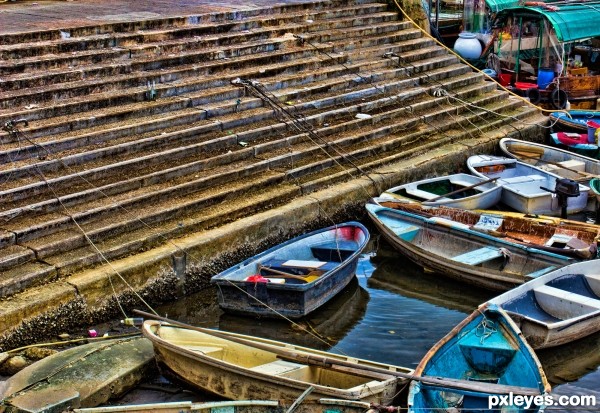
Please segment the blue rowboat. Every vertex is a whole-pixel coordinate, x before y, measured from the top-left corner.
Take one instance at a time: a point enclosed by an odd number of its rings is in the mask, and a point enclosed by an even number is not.
[[[600,330],[600,260],[593,260],[569,265],[530,281],[491,300],[489,302],[503,308],[518,325],[531,346],[536,349],[556,346],[568,343],[584,337]]]
[[[454,279],[479,287],[496,291],[505,291],[548,272],[574,262],[571,258],[514,243],[470,229],[468,225],[459,223],[440,217],[426,217],[373,204],[367,204],[366,208],[370,217],[384,238],[398,251],[422,267]]]
[[[497,204],[501,200],[502,188],[491,180],[468,174],[459,173],[440,177],[430,178],[390,188],[381,194],[380,198],[397,199],[416,202],[429,206],[442,206],[466,209],[487,209]]]
[[[475,155],[468,158],[467,163],[468,169],[475,175],[485,178],[498,178],[497,182],[503,189],[501,202],[519,212],[531,214],[557,216],[561,216],[561,207],[558,199],[551,191],[555,190],[557,180],[561,176],[510,158],[487,155]],[[584,210],[587,205],[589,187],[578,184],[579,194],[574,197],[569,197],[567,203],[567,214],[573,214]]]
[[[573,110],[569,110],[567,115],[566,111],[552,112],[549,116],[551,124],[555,130],[568,132],[583,133],[587,134],[588,129],[587,124],[588,121],[592,121],[600,124],[600,111]]]
[[[536,396],[543,399],[543,395],[550,392],[550,387],[540,363],[531,347],[527,344],[517,326],[503,310],[494,305],[484,304],[459,324],[428,351],[415,370],[415,376],[467,380],[474,385],[472,390],[462,390],[441,385],[431,385],[423,381],[413,381],[410,386],[408,400],[409,412],[419,413],[449,411],[479,412],[490,411],[490,407],[503,411],[520,412],[540,410],[534,405],[527,411],[524,405],[513,404],[505,407],[500,405],[490,406],[489,402],[500,402],[501,396],[520,395],[532,398]],[[479,391],[474,387],[479,383]]]
[[[271,317],[285,317],[295,319],[305,316],[320,307],[332,298],[348,284],[354,276],[360,254],[366,246],[369,239],[369,231],[359,222],[348,222],[315,231],[287,241],[240,263],[211,278],[211,283],[216,284],[219,304],[222,309],[228,312]]]

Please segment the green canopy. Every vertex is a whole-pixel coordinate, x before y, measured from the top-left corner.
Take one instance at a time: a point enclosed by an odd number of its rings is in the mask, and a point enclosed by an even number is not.
[[[567,3],[562,1],[548,2],[550,1],[543,2],[546,6],[517,6],[513,0],[486,0],[488,6],[493,12],[498,11],[498,17],[507,14],[519,15],[532,18],[540,18],[545,17],[552,26],[559,42],[571,42],[600,36],[600,1],[596,1],[572,3]]]

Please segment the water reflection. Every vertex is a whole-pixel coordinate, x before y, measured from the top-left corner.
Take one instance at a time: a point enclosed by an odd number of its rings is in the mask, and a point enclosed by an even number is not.
[[[158,309],[159,313],[190,324],[248,334],[336,352],[356,357],[409,367],[414,367],[432,346],[481,303],[491,298],[494,294],[430,274],[424,274],[422,270],[383,244],[378,247],[377,254],[365,254],[359,262],[356,280],[325,306],[305,319],[293,323],[284,320],[262,319],[224,314],[218,307],[216,291],[212,288]],[[600,332],[569,345],[539,351],[538,354],[552,385],[578,379],[577,385],[586,389],[600,391]],[[306,330],[316,333],[310,335]]]
[[[226,314],[220,315],[219,324],[220,329],[268,338],[314,348],[326,350],[342,339],[348,331],[362,320],[366,312],[369,295],[367,291],[359,285],[358,281],[354,278],[348,286],[317,311],[304,318],[293,323],[285,320],[264,319],[255,319]]]

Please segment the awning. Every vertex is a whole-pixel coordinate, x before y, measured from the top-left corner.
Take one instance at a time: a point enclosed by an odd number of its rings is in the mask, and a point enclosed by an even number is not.
[[[521,15],[532,18],[536,17],[540,18],[545,17],[553,27],[559,42],[571,42],[600,36],[600,1],[593,1],[582,3],[567,3],[562,1],[550,2],[530,2],[533,3],[545,4],[542,6],[511,6],[507,4],[515,1],[499,0],[487,0],[488,7],[494,12],[494,7],[499,8],[498,17],[507,14]]]
[[[514,7],[518,7],[519,5],[519,1],[517,0],[486,0],[486,4],[489,9],[494,13],[497,13],[507,8]]]

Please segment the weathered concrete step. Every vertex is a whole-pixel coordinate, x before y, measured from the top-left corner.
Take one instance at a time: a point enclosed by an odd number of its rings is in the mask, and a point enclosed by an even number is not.
[[[236,70],[251,68],[255,68],[255,77],[272,76],[278,73],[282,73],[282,69],[278,69],[277,65],[285,65],[283,70],[293,70],[297,68],[293,65],[289,66],[286,62],[295,61],[303,55],[310,59],[314,59],[326,57],[330,64],[339,64],[349,61],[366,61],[389,52],[398,53],[403,53],[415,48],[423,48],[421,55],[414,54],[406,60],[415,60],[445,53],[440,47],[428,47],[421,42],[429,40],[413,39],[399,44],[378,46],[363,49],[359,51],[355,50],[348,53],[329,54],[326,47],[317,55],[310,53],[304,48],[292,54],[284,51],[267,54],[261,54],[244,59],[243,66],[236,62]],[[105,109],[117,105],[122,105],[131,102],[141,103],[147,100],[147,87],[140,87],[122,91],[115,91],[98,95],[74,97],[66,103],[49,104],[45,102],[40,102],[32,105],[33,107],[26,110],[0,110],[0,123],[19,117],[25,117],[31,121],[46,118],[70,115],[77,112]],[[203,79],[204,75],[211,79],[215,79],[214,73],[227,73],[233,61],[226,60],[198,65],[187,65],[173,70],[165,77],[164,82],[170,81],[174,75],[181,76],[195,76],[199,79]],[[168,97],[192,92],[203,89],[207,86],[215,87],[224,84],[223,80],[212,81],[208,84],[201,80],[196,80],[183,84],[161,85],[162,74],[158,77],[157,90],[157,95],[161,100]],[[261,66],[266,73],[262,74],[256,68]]]
[[[304,11],[308,13],[314,13],[320,10],[326,11],[330,9],[341,8],[348,6],[349,2],[341,0],[329,0],[325,2],[290,3],[274,5],[267,7],[252,7],[241,10],[207,13],[176,17],[166,17],[123,22],[107,23],[96,25],[91,24],[63,29],[54,29],[4,34],[0,40],[0,44],[11,44],[58,40],[69,38],[92,36],[99,34],[112,34],[161,30],[185,26],[211,24],[216,25],[220,22],[230,21],[232,25],[241,20],[272,15],[282,15]],[[370,0],[355,0],[349,3],[357,8],[364,4],[379,4]]]
[[[35,255],[33,251],[18,245],[11,245],[1,249],[0,260],[0,271],[4,271],[12,267],[26,263],[35,260]]]
[[[193,223],[198,224],[192,216],[181,219],[175,219],[159,225],[159,227],[140,225],[137,230],[127,232],[116,236],[117,240],[113,238],[99,241],[100,249],[112,259],[164,241],[168,235],[181,235],[192,228],[187,227]],[[45,259],[56,266],[59,273],[66,274],[73,270],[99,262],[101,259],[95,251],[83,246],[80,250],[63,251],[56,256],[49,256]],[[407,152],[413,154],[438,146],[445,141],[451,141],[455,139],[460,139],[460,135],[467,136],[468,131],[458,129],[455,136],[440,137],[439,129],[430,126],[429,132],[421,131],[412,134],[416,137],[431,136],[431,142],[424,145],[415,145],[412,149],[401,151],[397,155],[407,158]],[[304,190],[309,192],[330,184],[334,181],[348,180],[347,170],[333,175],[329,174],[331,179],[318,178],[314,180],[306,180],[300,184]],[[381,157],[374,153],[371,158],[376,159],[377,165],[381,165]],[[357,153],[347,152],[354,159],[360,159]],[[81,239],[75,233],[71,233],[72,240]],[[69,238],[66,233],[53,239],[64,238]],[[196,213],[196,216],[205,217],[204,211]],[[255,204],[257,200],[253,199],[254,207],[261,207]],[[363,161],[368,161],[369,157],[362,157]],[[490,124],[490,128],[485,129],[493,128],[498,125]],[[404,139],[411,139],[414,137],[409,135]],[[507,123],[506,118],[499,123]],[[82,249],[89,251],[88,253],[82,253]],[[447,126],[449,122],[440,123]],[[367,170],[367,166],[360,165]],[[198,231],[198,226],[193,229]],[[473,128],[479,132],[482,130]],[[297,192],[296,188],[291,192]],[[223,207],[219,207],[222,213]],[[143,238],[138,236],[144,234]],[[270,202],[274,202],[271,198]]]
[[[72,217],[80,223],[84,223],[110,213],[119,208],[129,211],[137,205],[142,206],[150,204],[154,205],[156,210],[159,202],[168,202],[172,199],[180,199],[203,188],[224,181],[228,181],[236,175],[217,173],[213,172],[214,176],[193,180],[188,178],[180,179],[181,184],[173,183],[163,186],[159,186],[155,189],[147,188],[136,191],[141,195],[137,196],[130,192],[126,195],[123,202],[118,202],[119,197],[113,198],[113,205],[106,205],[105,201],[101,200],[94,205],[86,204],[70,209],[69,216],[57,216],[53,219],[46,218],[41,220],[41,225],[30,225],[31,220],[26,218],[21,220],[23,228],[10,228],[17,236],[18,242],[25,242],[32,238],[55,232],[66,225],[72,223]],[[296,151],[282,156],[276,156],[256,164],[242,172],[246,176],[278,167],[302,163],[304,159],[322,158],[322,147],[313,147],[300,153]],[[404,130],[406,126],[394,125],[392,127],[380,128],[366,131],[357,136],[354,130],[339,136],[335,143],[336,148],[344,148],[353,145],[364,146],[365,141],[375,142],[398,130]],[[252,149],[246,149],[237,153],[234,160],[236,164],[236,174],[244,169],[241,162],[244,157],[244,151],[246,159],[260,153],[264,158],[267,151],[264,143]],[[298,179],[301,175],[314,172],[314,166],[309,165],[288,171],[288,176]],[[371,148],[363,148],[358,152],[352,154],[353,158],[364,157],[377,148],[371,142]],[[451,107],[437,115],[447,118],[449,112],[454,112],[455,108]],[[42,257],[48,253],[38,247],[38,254]],[[388,144],[384,144],[386,151],[393,148]],[[301,136],[296,136],[297,142],[301,142]],[[356,127],[360,128],[359,122],[355,121]],[[317,169],[322,169],[324,165],[320,164]],[[331,161],[327,160],[326,164],[331,166]],[[169,214],[175,213],[170,209]],[[125,225],[121,223],[117,227]]]
[[[13,43],[9,45],[0,45],[0,59],[22,59],[34,56],[38,57],[47,54],[57,54],[74,53],[85,50],[116,47],[125,48],[138,44],[164,42],[190,37],[208,37],[217,35],[227,39],[230,33],[258,31],[264,28],[301,23],[310,30],[317,30],[319,22],[350,17],[360,17],[366,15],[386,12],[387,5],[382,3],[344,5],[325,10],[311,10],[289,11],[284,14],[253,15],[238,19],[234,21],[214,19],[210,22],[197,23],[190,21],[174,26],[145,30],[92,34],[81,37],[72,36],[68,28],[62,31],[64,37],[53,40]]]
[[[181,145],[186,136],[192,138],[198,133],[204,132],[228,130],[236,126],[230,123],[203,125],[200,130],[195,128],[189,131],[185,131],[185,135],[173,133],[147,138],[142,141],[135,141],[85,152],[80,155],[71,155],[60,160],[49,160],[42,162],[37,162],[33,165],[5,171],[3,175],[10,173],[16,185],[15,179],[29,173],[28,171],[42,171],[47,174],[61,165],[77,165],[94,160],[105,158],[114,163],[120,159],[115,157],[124,153],[128,159],[136,157],[142,162],[149,158],[157,162],[159,158],[153,151],[166,145]],[[357,88],[353,91],[338,95],[332,98],[325,98],[318,101],[309,101],[303,104],[319,108],[321,110],[329,106],[344,104],[346,109],[355,100],[360,100],[360,105],[365,105],[364,99],[376,99],[381,93],[393,93],[411,86],[417,79],[389,83],[384,86],[370,86],[368,83],[364,85],[364,89]],[[431,71],[426,78],[444,78],[465,73],[469,70],[461,64]],[[45,184],[39,182],[33,186],[27,186],[10,192],[10,196],[14,199],[21,199],[24,191],[32,195],[36,193],[35,187],[44,188]],[[247,121],[259,121],[273,116],[269,111],[263,111],[260,118],[253,118],[245,117]],[[196,149],[186,148],[174,149],[180,153],[198,153]],[[226,136],[218,139],[222,142],[233,142],[235,130],[231,132],[228,140]],[[144,159],[140,152],[146,148],[152,149],[153,153]],[[294,95],[284,96],[282,100],[286,100],[302,96],[296,91],[292,91]],[[212,113],[211,118],[217,115],[217,108],[206,107],[207,113]],[[96,171],[89,169],[84,174],[98,176]],[[253,98],[254,106],[263,104]],[[384,99],[381,103],[388,104],[395,104]],[[476,77],[468,76],[467,80],[476,80]],[[167,156],[173,157],[174,153],[169,151]],[[62,181],[67,184],[66,177],[63,176]],[[53,186],[61,183],[53,180]],[[377,103],[371,103],[370,107],[375,107]],[[193,145],[197,148],[205,144]],[[5,191],[3,196],[7,196],[9,192]],[[249,139],[245,137],[237,137],[241,139]],[[82,178],[80,174],[75,178]],[[220,116],[225,112],[221,110]],[[246,121],[239,124],[245,125]],[[121,163],[125,160],[121,158]]]
[[[398,22],[394,13],[380,13],[380,14],[337,21],[328,21],[310,25],[280,26],[247,33],[209,38],[190,38],[167,42],[163,41],[148,44],[134,45],[127,47],[113,47],[109,50],[101,49],[97,51],[98,57],[91,51],[72,53],[34,60],[30,63],[22,60],[14,63],[0,61],[0,75],[4,75],[0,84],[0,90],[6,91],[43,86],[108,75],[113,75],[145,70],[155,66],[153,60],[157,60],[159,56],[178,54],[192,50],[203,50],[209,56],[221,56],[215,52],[225,53],[224,48],[238,47],[241,43],[248,47],[252,45],[268,44],[270,40],[313,31],[318,29],[332,34],[329,41],[334,40],[333,29],[343,25],[354,28],[348,32],[358,36],[379,35],[407,29],[410,25],[405,22]],[[238,49],[237,55],[243,54],[243,49]],[[338,34],[337,40],[342,39],[344,35]],[[81,61],[76,60],[81,55]]]
[[[105,69],[103,75],[112,75],[109,79],[80,79],[81,73],[75,72],[76,80],[56,84],[32,85],[25,84],[29,80],[19,80],[12,83],[7,81],[7,88],[15,87],[19,89],[5,91],[0,98],[0,107],[5,108],[9,105],[23,105],[29,103],[71,98],[85,95],[94,94],[126,88],[138,88],[147,89],[150,84],[170,83],[182,79],[171,71],[164,72],[165,68],[187,64],[235,58],[236,65],[240,66],[239,58],[244,63],[256,59],[256,55],[267,54],[276,57],[275,51],[282,51],[281,58],[285,60],[295,57],[306,57],[315,54],[316,49],[312,47],[299,47],[294,37],[285,36],[254,43],[245,43],[232,49],[222,48],[181,53],[176,56],[163,56],[150,58],[143,62],[121,63],[113,65]],[[318,49],[326,53],[345,53],[358,47],[362,49],[387,44],[395,44],[422,36],[419,31],[409,29],[397,33],[380,36],[372,36],[355,40],[351,42],[347,40],[320,45]],[[194,67],[194,75],[202,74],[202,67]],[[163,91],[157,90],[157,97],[167,96]],[[245,55],[251,58],[244,59]],[[46,79],[41,79],[43,84]]]
[[[47,151],[52,154],[56,155],[55,151],[50,150],[59,148],[63,143],[58,143],[54,146],[45,147],[34,145],[27,150],[23,150],[23,144],[19,142],[12,145],[16,148],[12,150],[8,147],[4,157],[0,156],[0,161],[6,161],[10,160],[14,162],[23,159],[27,159],[28,156],[35,156]],[[326,77],[330,74],[326,72],[316,76],[309,74],[303,77],[280,78],[277,82],[267,82],[264,84],[267,89],[273,89],[277,87],[299,85],[312,80],[318,80],[321,76]],[[437,59],[434,64],[434,59],[429,59],[412,66],[413,72],[416,74],[420,71],[429,69],[435,67],[439,67],[454,62],[455,58],[447,57]],[[378,81],[382,79],[392,77],[402,69],[385,70],[363,75],[357,75],[356,79],[361,82]],[[339,89],[349,87],[355,80],[344,77],[340,79],[326,80],[323,87],[333,90],[336,86]],[[208,105],[204,105],[205,110],[184,115],[185,119],[194,119],[197,121],[206,118],[206,113],[202,113],[208,111],[208,116],[212,118],[219,114]],[[136,124],[125,128],[120,134],[130,131],[141,133],[145,132],[140,128],[143,124],[143,120],[136,117]],[[286,98],[285,91],[279,92],[280,99],[285,101],[292,98],[300,93],[307,94],[312,90],[307,87],[300,92],[293,90]],[[228,98],[233,99],[244,91],[240,88],[236,88],[230,85],[228,88],[234,93]],[[189,99],[194,101],[195,106],[212,99],[204,98],[201,99],[190,96]],[[83,144],[94,143],[90,135],[84,135],[82,142]],[[104,136],[111,138],[115,137],[112,130]],[[241,110],[248,100],[244,100],[237,109]],[[158,124],[147,128],[152,131],[158,129]],[[454,73],[452,68],[444,69],[447,74]],[[172,118],[165,119],[170,128],[172,122]],[[90,120],[96,128],[96,118]],[[319,102],[317,106],[324,107],[323,102]],[[103,142],[102,138],[94,142]],[[66,149],[72,149],[72,147],[67,145]],[[230,112],[233,108],[229,104]],[[335,71],[332,75],[339,73]],[[344,71],[340,74],[348,73]],[[75,138],[70,138],[70,142]],[[189,112],[186,108],[185,113]],[[382,64],[387,62],[384,60]]]
[[[47,263],[36,261],[38,262],[31,262],[12,267],[8,269],[0,271],[0,298],[9,297],[32,286],[44,284],[56,280],[58,273],[55,267]]]

